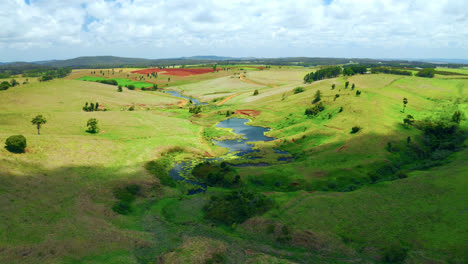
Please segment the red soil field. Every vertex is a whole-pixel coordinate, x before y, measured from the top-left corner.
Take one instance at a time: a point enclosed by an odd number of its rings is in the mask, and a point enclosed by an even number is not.
[[[186,76],[202,74],[211,72],[215,71],[211,68],[167,68],[163,69],[155,68],[151,68],[153,69],[148,69],[133,71],[131,73],[145,74],[150,74],[155,72],[159,74],[167,75],[180,76]],[[221,69],[217,69],[216,71],[223,70]]]

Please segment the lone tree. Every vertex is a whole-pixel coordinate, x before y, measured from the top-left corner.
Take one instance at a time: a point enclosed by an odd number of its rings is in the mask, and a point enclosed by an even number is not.
[[[335,84],[332,84],[331,89],[334,90],[335,88]]]
[[[355,86],[354,82],[351,87],[351,90],[354,90]]]
[[[334,98],[334,101],[336,101],[336,99],[340,97],[339,93],[338,95],[337,93]]]
[[[356,90],[356,96],[360,96],[361,92],[360,90]]]
[[[349,85],[349,81],[346,81],[345,85],[345,89],[347,89]]]
[[[87,121],[87,128],[88,126],[87,132],[90,133],[97,133],[99,130],[98,125],[97,127],[98,121],[96,118],[92,118]]]
[[[259,94],[258,90],[255,90],[253,94],[255,96]]]
[[[402,111],[404,114],[406,106],[408,102],[408,99],[407,98],[403,98],[403,109]]]
[[[47,123],[47,121],[42,115],[38,115],[34,118],[33,118],[31,122],[32,124],[37,126],[38,134],[39,136],[40,134],[40,129],[42,125]]]
[[[24,151],[26,147],[26,138],[22,135],[15,135],[7,138],[5,144],[5,148],[9,151],[13,153],[24,153]]]

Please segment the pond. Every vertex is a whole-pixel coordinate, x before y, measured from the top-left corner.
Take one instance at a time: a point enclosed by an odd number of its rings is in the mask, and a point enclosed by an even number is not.
[[[214,143],[219,146],[228,148],[230,153],[240,157],[253,152],[260,152],[257,150],[253,150],[253,142],[264,141],[270,141],[275,140],[275,138],[266,136],[264,133],[270,131],[269,128],[247,125],[246,123],[250,121],[249,119],[235,118],[231,118],[220,122],[215,126],[222,128],[229,128],[233,129],[233,132],[244,137],[242,139],[226,140],[219,141],[213,140]],[[191,180],[186,179],[183,175],[189,175],[192,163],[193,162],[182,162],[177,164],[170,170],[169,174],[171,178],[177,181],[183,181],[199,187],[189,191],[189,194],[193,194],[206,191],[207,186],[205,184]],[[232,166],[239,167],[253,166],[262,167],[271,166],[267,163],[261,162],[259,163],[249,163],[234,165]],[[215,158],[208,158],[204,160],[210,162],[215,161],[222,161],[223,159],[219,157]],[[276,154],[289,154],[289,152],[274,149]],[[279,158],[278,161],[290,161],[291,158]],[[247,160],[257,159],[262,157],[246,157]]]

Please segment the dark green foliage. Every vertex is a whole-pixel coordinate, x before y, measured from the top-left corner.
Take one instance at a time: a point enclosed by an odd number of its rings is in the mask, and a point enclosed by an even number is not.
[[[251,191],[243,190],[234,190],[229,193],[215,195],[211,196],[210,201],[204,206],[205,218],[215,222],[230,225],[234,223],[241,223],[253,216],[262,214],[271,209],[274,205],[273,201],[264,195],[262,194]]]
[[[8,137],[5,142],[5,148],[9,151],[15,153],[24,153],[24,151],[27,145],[26,142],[26,138],[22,135],[15,135]]]
[[[16,81],[16,79],[12,79],[10,82],[11,87],[13,87],[19,85],[19,83],[20,82]]]
[[[345,84],[345,89],[347,89],[349,85],[349,81],[346,81]]]
[[[338,111],[338,113],[341,113],[343,111],[343,107],[340,107]]]
[[[54,78],[50,75],[44,75],[38,80],[42,82],[45,81],[49,81],[53,79]]]
[[[403,108],[402,112],[404,113],[406,106],[408,102],[408,99],[407,98],[403,98]]]
[[[136,196],[140,195],[141,186],[136,184],[130,184],[132,185],[128,185],[125,187],[121,187],[117,188],[113,191],[114,197],[120,200],[116,202],[112,208],[113,211],[119,214],[126,215],[132,212],[133,211],[131,206],[132,202],[136,199]]]
[[[96,80],[96,82],[102,83],[104,84],[113,85],[117,86],[118,84],[119,83],[115,80],[111,79],[107,79],[105,80]]]
[[[354,134],[360,131],[362,129],[358,126],[353,126],[351,130],[351,134]]]
[[[281,234],[275,239],[279,242],[282,243],[286,243],[290,241],[291,239],[291,237],[289,229],[287,226],[283,225],[281,229]]]
[[[384,67],[374,67],[376,68],[371,68],[371,73],[375,74],[378,73],[384,73],[389,74],[402,75],[411,76],[412,74],[412,72],[400,70],[392,68]]]
[[[153,84],[152,89],[152,91],[156,91],[158,88],[157,84]]]
[[[161,184],[172,187],[176,187],[176,183],[169,175],[169,171],[171,167],[171,162],[169,158],[163,156],[163,157],[160,158],[149,162],[145,164],[145,168],[152,174],[158,178]]]
[[[135,109],[134,105],[133,105],[129,107],[128,110],[129,111],[134,111]]]
[[[96,133],[99,131],[98,124],[98,120],[96,118],[92,118],[87,121],[87,128],[86,132],[91,133]]]
[[[135,86],[130,84],[130,85],[125,86],[130,90],[135,90]]]
[[[201,113],[202,111],[202,110],[201,106],[197,105],[195,106],[193,106],[189,108],[189,112],[195,115]]]
[[[325,107],[321,101],[319,104],[315,105],[312,107],[305,110],[305,115],[310,116],[315,116],[319,114],[321,112],[325,110]]]
[[[118,92],[122,92],[123,90],[121,85],[119,85],[117,90]]]
[[[304,81],[305,83],[309,83],[313,81],[321,80],[329,78],[333,78],[338,76],[342,73],[342,68],[339,66],[331,66],[333,67],[329,67],[318,70],[314,73],[314,72],[309,73],[304,76]]]
[[[119,214],[126,215],[127,215],[133,211],[130,203],[125,201],[119,201],[115,203],[112,208],[113,211]]]
[[[433,78],[435,73],[435,70],[432,68],[425,68],[427,69],[423,69],[416,74],[416,76],[421,77],[429,78]]]
[[[407,115],[407,117],[403,119],[404,125],[407,126],[412,125],[414,122],[414,117],[411,115]]]
[[[2,90],[6,90],[10,88],[11,86],[9,82],[5,81],[3,81],[0,85],[0,91]]]
[[[99,105],[99,104],[97,101],[95,105],[94,111],[98,111]]]
[[[408,249],[402,247],[397,245],[394,245],[384,250],[383,255],[383,259],[385,263],[403,263],[406,258],[408,250]]]
[[[363,74],[367,72],[367,66],[363,65],[345,65],[343,70],[343,74],[346,75],[347,75]]]
[[[340,97],[339,93],[338,95],[337,93],[334,98],[334,101],[336,101],[336,99]]]
[[[356,96],[360,96],[361,92],[360,90],[356,90]]]
[[[451,121],[455,123],[460,124],[462,115],[461,111],[455,111],[453,115],[452,114],[452,118]]]
[[[255,96],[259,94],[258,90],[255,90],[253,94]]]
[[[321,99],[321,94],[320,90],[317,90],[314,96],[313,104],[314,102],[314,104],[320,101]]]
[[[356,89],[355,88],[355,84],[353,82],[351,89],[352,90]]]
[[[210,186],[233,187],[237,187],[241,185],[239,173],[230,166],[223,162],[219,164],[205,162],[197,165],[193,168],[192,173],[193,176],[198,179],[202,182]]]
[[[305,91],[304,87],[297,87],[293,90],[294,94],[296,94],[301,93]]]
[[[332,84],[331,89],[334,90],[336,86],[335,84]]]
[[[219,264],[224,263],[226,262],[226,258],[224,254],[220,253],[215,253],[212,257],[212,258],[206,260],[205,264]]]

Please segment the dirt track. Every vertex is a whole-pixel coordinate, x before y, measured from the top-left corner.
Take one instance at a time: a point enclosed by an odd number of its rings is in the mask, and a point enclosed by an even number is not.
[[[219,106],[223,104],[234,97],[240,95],[240,93],[236,94],[235,94],[228,97],[221,101],[222,102],[217,103],[217,106]]]

